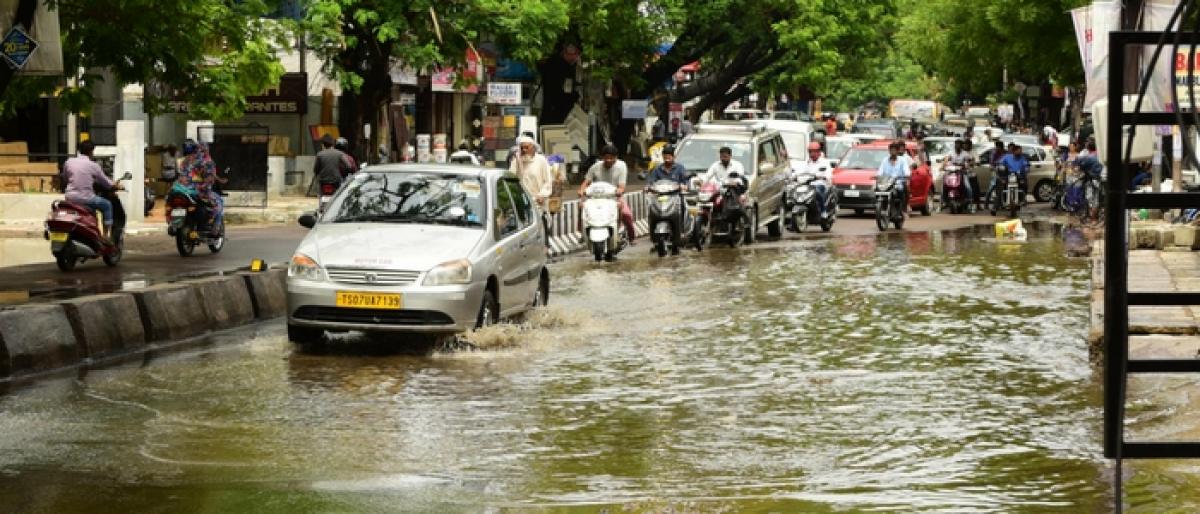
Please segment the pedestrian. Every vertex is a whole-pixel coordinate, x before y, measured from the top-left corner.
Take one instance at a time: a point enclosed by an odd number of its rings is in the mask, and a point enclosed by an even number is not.
[[[510,165],[509,171],[517,176],[525,190],[544,211],[548,199],[553,193],[554,174],[545,156],[538,152],[532,137],[522,136],[518,141],[518,152]]]

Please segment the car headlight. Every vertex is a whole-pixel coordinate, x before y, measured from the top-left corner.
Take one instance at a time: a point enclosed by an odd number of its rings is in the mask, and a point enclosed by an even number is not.
[[[429,286],[434,286],[464,284],[470,283],[472,274],[472,267],[470,262],[465,259],[461,259],[440,264],[432,269],[427,273],[422,285]]]
[[[317,262],[309,256],[300,253],[296,253],[292,258],[289,264],[288,271],[288,276],[312,281],[323,281],[325,277],[323,270]]]

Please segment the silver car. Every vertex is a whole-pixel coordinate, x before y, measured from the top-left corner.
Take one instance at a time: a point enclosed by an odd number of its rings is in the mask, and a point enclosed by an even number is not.
[[[375,166],[355,174],[336,194],[324,215],[305,214],[299,223],[312,229],[298,248],[289,265],[287,285],[289,339],[298,343],[321,342],[324,331],[377,331],[452,334],[487,325],[546,303],[550,284],[544,240],[545,232],[538,209],[515,177],[498,170],[468,166],[410,164]]]

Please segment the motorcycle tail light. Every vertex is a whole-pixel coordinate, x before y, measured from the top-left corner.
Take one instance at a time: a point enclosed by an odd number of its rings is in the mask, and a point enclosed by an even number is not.
[[[334,194],[335,190],[335,186],[332,184],[321,184],[321,194],[326,196]]]
[[[173,196],[169,198],[168,203],[171,207],[176,208],[182,208],[189,207],[190,203],[187,198],[180,196]]]

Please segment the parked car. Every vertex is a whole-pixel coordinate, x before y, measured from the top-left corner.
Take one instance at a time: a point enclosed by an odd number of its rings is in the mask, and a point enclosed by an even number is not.
[[[755,109],[730,108],[723,111],[720,119],[727,121],[756,120],[768,119],[768,114],[766,111]]]
[[[859,140],[848,135],[844,136],[838,136],[825,137],[825,157],[830,160],[832,166],[836,168],[843,156],[855,145],[860,144]]]
[[[852,209],[857,214],[861,214],[867,210],[873,210],[875,206],[874,188],[876,175],[883,161],[888,155],[888,145],[891,141],[881,141],[873,143],[856,146],[849,150],[835,169],[833,175],[833,183],[839,195],[839,206]],[[906,150],[917,166],[912,172],[909,184],[909,206],[920,211],[925,215],[929,215],[933,212],[932,205],[934,193],[929,165],[923,151],[916,142],[907,141]]]
[[[800,165],[807,157],[807,145],[813,138],[815,129],[812,123],[800,121],[793,121],[773,119],[774,120],[748,121],[743,122],[750,124],[761,124],[769,129],[778,131],[782,138],[788,159],[793,167]]]
[[[1030,170],[1027,179],[1028,192],[1034,195],[1035,199],[1040,202],[1049,201],[1054,189],[1054,183],[1056,167],[1052,153],[1045,147],[1038,145],[1027,145],[1021,144],[1023,154],[1030,160]],[[991,163],[994,147],[978,145],[974,147],[976,162],[974,170],[985,193],[991,182],[994,172]]]
[[[697,126],[694,133],[686,137],[676,148],[676,161],[684,166],[690,174],[703,174],[718,160],[720,148],[727,147],[731,149],[733,159],[741,163],[745,169],[750,185],[749,192],[752,222],[745,239],[746,244],[753,242],[760,227],[765,227],[771,237],[778,237],[782,234],[783,208],[783,194],[790,171],[790,165],[786,155],[784,140],[778,131],[769,129],[764,123],[731,123],[715,122]]]
[[[301,225],[312,229],[300,244],[291,261],[287,281],[288,339],[298,343],[320,343],[324,331],[404,332],[446,335],[484,326],[547,303],[550,281],[539,211],[516,177],[498,170],[456,165],[401,164],[369,167],[355,174],[337,193],[324,214],[307,213],[300,218]]]
[[[768,113],[767,118],[773,120],[798,121],[810,122],[814,120],[810,114],[798,111],[772,111]]]

